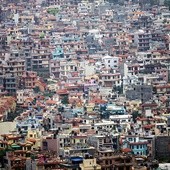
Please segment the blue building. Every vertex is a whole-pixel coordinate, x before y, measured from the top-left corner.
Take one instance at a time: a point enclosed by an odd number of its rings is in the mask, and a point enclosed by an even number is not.
[[[128,148],[132,150],[133,154],[138,155],[142,155],[147,156],[148,154],[148,141],[143,139],[138,136],[128,135],[129,136],[125,136],[125,137],[122,141],[123,149]]]
[[[125,115],[126,113],[126,108],[125,110],[124,106],[117,106],[114,104],[107,104],[106,108],[106,112],[107,111],[111,112],[112,115]]]
[[[124,107],[125,106],[117,106],[114,104],[108,104],[102,107],[104,108],[101,108],[102,114],[102,116],[101,114],[102,118],[107,119],[112,115],[127,115],[126,110]]]
[[[29,116],[30,117],[28,117],[24,120],[18,120],[16,126],[17,129],[21,134],[26,135],[29,129],[38,129],[36,128],[40,127],[40,120],[38,118]]]
[[[61,47],[57,47],[52,54],[53,59],[65,58],[64,57],[64,52],[62,48]]]

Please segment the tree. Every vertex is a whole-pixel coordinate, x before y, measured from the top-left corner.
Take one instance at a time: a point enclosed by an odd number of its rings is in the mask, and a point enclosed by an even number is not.
[[[6,154],[5,150],[3,149],[1,150],[0,151],[0,161],[1,167],[0,168],[4,168],[4,157]]]
[[[164,19],[163,22],[163,24],[166,24],[167,23],[167,19]]]
[[[123,92],[123,87],[121,86],[115,86],[117,85],[113,86],[113,91],[118,92],[118,94],[122,94]]]
[[[138,111],[133,111],[132,114],[133,122],[136,123],[136,118],[140,116]]]
[[[68,96],[64,96],[62,100],[61,101],[62,104],[69,104],[69,101]]]
[[[39,93],[40,92],[40,88],[37,86],[33,89],[35,93]]]
[[[47,11],[48,13],[54,15],[55,16],[59,11],[59,9],[57,8],[49,8]]]

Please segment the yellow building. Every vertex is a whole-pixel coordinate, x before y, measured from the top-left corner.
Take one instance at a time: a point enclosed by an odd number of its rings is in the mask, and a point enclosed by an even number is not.
[[[90,105],[86,105],[87,112],[93,112],[93,111],[95,104],[93,103],[88,104]]]
[[[40,148],[41,146],[41,142],[42,140],[41,135],[41,131],[40,131],[36,129],[31,129],[30,131],[29,129],[27,134],[26,141],[28,142],[32,142],[33,144],[32,148]]]
[[[80,164],[80,166],[81,170],[101,170],[101,166],[96,163],[96,158],[87,158],[89,159],[84,159],[82,164]]]

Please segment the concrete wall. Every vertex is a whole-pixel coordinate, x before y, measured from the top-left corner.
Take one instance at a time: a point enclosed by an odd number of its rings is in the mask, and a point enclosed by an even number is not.
[[[170,136],[157,136],[155,140],[155,155],[156,159],[160,160],[161,159],[166,159],[170,158]]]

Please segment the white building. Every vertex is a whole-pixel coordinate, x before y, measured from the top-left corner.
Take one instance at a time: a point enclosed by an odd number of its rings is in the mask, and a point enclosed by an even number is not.
[[[118,57],[106,56],[102,58],[103,63],[104,63],[106,68],[108,68],[117,69],[118,67],[119,62],[119,58]]]
[[[34,94],[32,89],[25,89],[21,90],[17,90],[16,94],[17,92],[17,104],[23,104],[26,99],[30,97],[32,97],[30,98],[34,97]]]
[[[152,62],[152,55],[150,51],[148,52],[138,52],[137,55],[138,64],[140,65],[140,70],[144,69],[144,65],[149,64],[153,63]]]
[[[85,78],[87,76],[91,76],[95,74],[96,70],[96,68],[95,64],[91,63],[89,63],[89,61],[84,60],[86,61],[81,61],[80,63],[80,67],[84,68],[84,72]]]

